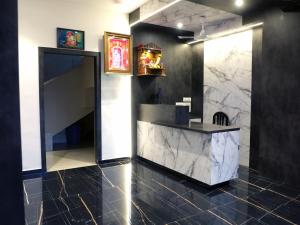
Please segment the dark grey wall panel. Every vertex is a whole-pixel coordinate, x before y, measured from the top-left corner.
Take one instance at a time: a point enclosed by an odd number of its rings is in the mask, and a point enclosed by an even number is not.
[[[0,122],[1,126],[0,133],[0,167],[1,165],[0,172],[1,181],[0,190],[0,197],[1,201],[0,208],[1,225],[20,225],[24,224],[24,216],[22,178],[21,175],[22,170],[21,163],[21,149],[20,126],[19,92],[18,65],[18,29],[17,0],[5,0],[1,2],[0,13],[1,28],[0,41],[0,101],[1,105],[0,110]]]
[[[167,77],[149,78],[140,78],[134,77],[133,81],[135,85],[142,88],[141,91],[143,92],[141,100],[144,103],[150,103],[154,94],[161,88],[162,90],[162,103],[167,104],[175,104],[176,101],[182,101],[182,97],[191,95],[191,86],[192,56],[190,46],[183,43],[177,38],[177,35],[193,35],[193,32],[187,32],[169,28],[146,24],[143,24],[133,27],[132,31],[133,37],[133,46],[136,47],[141,44],[154,43],[161,47],[163,52],[163,58],[162,60],[166,69]],[[137,71],[137,63],[135,63],[134,71]],[[133,55],[136,61],[136,54]],[[134,95],[139,94],[135,92]]]
[[[131,24],[138,21],[140,18],[140,8],[137,9],[129,14],[129,24]]]
[[[259,34],[256,33],[258,40],[255,41],[258,53],[254,59],[253,87],[251,145],[251,167],[259,170],[265,175],[275,179],[282,180],[290,184],[295,185],[300,187],[300,152],[299,148],[300,144],[300,61],[300,13],[284,13],[279,10],[270,10],[264,14],[264,29],[262,37],[262,48],[260,51]]]
[[[133,42],[133,47],[153,42],[162,48],[163,54],[163,58],[162,60],[166,69],[167,77],[138,77],[134,76],[132,79],[132,100],[133,124],[132,128],[134,152],[135,155],[136,143],[136,121],[138,108],[141,103],[149,104],[154,103],[154,95],[158,93],[160,88],[162,92],[161,103],[166,104],[175,104],[176,101],[182,101],[182,98],[191,96],[191,85],[192,63],[192,57],[191,46],[185,44],[176,37],[179,35],[194,35],[193,32],[189,32],[180,30],[142,23],[132,28]],[[137,72],[137,64],[136,47],[133,56],[134,56],[134,71]]]
[[[179,30],[147,24],[141,24],[132,28],[133,40],[133,46],[136,47],[141,44],[145,44],[153,42],[162,48],[163,55],[162,60],[166,69],[167,77],[149,78],[140,78],[134,77],[133,81],[135,85],[142,87],[143,96],[142,101],[144,103],[150,103],[154,94],[158,92],[160,87],[162,91],[162,103],[167,104],[175,104],[176,101],[182,101],[182,97],[191,95],[191,85],[192,55],[190,46],[183,43],[177,38],[177,35],[193,35],[193,33]],[[137,63],[135,63],[134,71],[137,72]],[[154,92],[152,91],[148,92],[149,88],[154,88]],[[136,51],[134,51],[134,57],[136,61]],[[138,93],[132,93],[136,95]]]
[[[158,122],[156,121],[165,122],[171,122],[175,123],[176,110],[176,106],[175,105],[157,104],[140,104],[139,107],[138,111],[138,115],[137,119],[141,121],[150,122]]]
[[[191,89],[192,95],[192,113],[196,116],[203,118],[203,99],[204,69],[204,43],[200,43],[192,46],[192,52],[193,56],[192,61],[192,91]]]
[[[250,167],[257,168],[257,164],[259,161],[258,155],[259,149],[259,126],[261,122],[260,120],[260,116],[261,102],[260,97],[262,94],[263,89],[262,82],[262,70],[263,66],[262,59],[262,42],[263,28],[255,28],[253,34],[253,38],[252,71],[252,82],[251,117],[251,125],[250,148]]]

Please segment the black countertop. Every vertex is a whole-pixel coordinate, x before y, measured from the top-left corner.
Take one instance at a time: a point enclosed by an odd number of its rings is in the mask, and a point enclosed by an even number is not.
[[[239,127],[229,126],[221,126],[212,124],[198,123],[193,122],[189,124],[184,125],[174,124],[176,123],[162,122],[158,121],[156,122],[150,122],[153,124],[164,126],[181,129],[193,131],[207,134],[220,133],[222,132],[237,131],[241,129]]]

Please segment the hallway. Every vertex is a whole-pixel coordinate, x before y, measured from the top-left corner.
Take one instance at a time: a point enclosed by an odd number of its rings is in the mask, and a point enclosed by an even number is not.
[[[46,152],[47,156],[46,155],[47,163],[47,172],[62,170],[70,169],[74,168],[92,166],[92,165],[96,165],[95,160],[95,151],[93,147],[89,147],[91,148],[80,148],[72,150],[73,149],[54,151]]]

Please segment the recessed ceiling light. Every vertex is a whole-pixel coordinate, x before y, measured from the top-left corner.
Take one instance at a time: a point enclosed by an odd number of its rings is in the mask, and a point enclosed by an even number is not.
[[[244,4],[244,0],[235,0],[235,5],[238,7],[242,7]]]
[[[183,26],[183,25],[180,21],[177,25],[177,28],[181,29]]]

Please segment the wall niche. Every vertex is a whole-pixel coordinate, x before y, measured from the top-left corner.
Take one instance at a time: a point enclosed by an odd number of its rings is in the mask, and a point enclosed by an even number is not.
[[[138,59],[137,58],[138,66],[138,71],[137,76],[166,76],[165,71],[164,65],[162,61],[163,56],[162,49],[157,45],[153,43],[149,43],[147,44],[138,46],[137,51],[138,51],[137,55]]]

